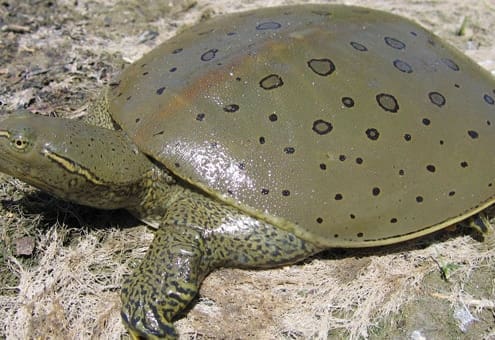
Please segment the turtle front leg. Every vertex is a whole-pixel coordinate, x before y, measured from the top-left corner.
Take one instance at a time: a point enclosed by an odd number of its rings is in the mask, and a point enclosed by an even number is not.
[[[173,324],[173,318],[187,306],[196,295],[201,281],[206,274],[204,269],[200,268],[200,263],[204,248],[203,241],[198,231],[183,226],[165,225],[158,229],[146,256],[136,271],[122,284],[122,318],[125,324],[133,338],[145,338],[149,339],[156,338],[175,339],[177,334]]]

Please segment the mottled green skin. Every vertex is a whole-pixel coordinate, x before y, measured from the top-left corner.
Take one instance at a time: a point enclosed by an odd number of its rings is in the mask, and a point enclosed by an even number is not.
[[[123,320],[133,337],[175,338],[174,318],[192,301],[204,277],[215,268],[224,266],[266,268],[295,262],[328,247],[354,247],[389,244],[423,235],[470,216],[494,202],[495,133],[492,121],[495,110],[495,81],[487,72],[416,24],[396,16],[355,7],[309,5],[254,11],[214,20],[185,31],[129,67],[90,107],[90,114],[84,122],[19,113],[0,118],[0,170],[62,198],[102,209],[124,208],[157,229],[155,238],[140,267],[122,285]]]

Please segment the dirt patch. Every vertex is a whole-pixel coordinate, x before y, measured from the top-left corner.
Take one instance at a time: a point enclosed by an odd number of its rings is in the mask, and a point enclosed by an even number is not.
[[[176,324],[183,338],[220,338],[224,339],[261,338],[279,339],[328,338],[450,338],[495,339],[495,250],[493,239],[482,243],[456,229],[424,238],[418,242],[370,250],[351,250],[327,252],[298,265],[273,270],[251,271],[228,269],[216,271],[206,279],[192,310]],[[0,336],[10,338],[98,338],[119,339],[126,334],[120,320],[119,283],[139,262],[153,236],[152,231],[142,226],[123,212],[100,212],[60,202],[9,177],[1,176],[0,184]],[[125,66],[187,26],[214,15],[276,4],[306,3],[302,1],[130,1],[7,1],[0,3],[0,106],[3,112],[23,107],[47,115],[76,116],[83,114],[88,100]],[[495,5],[492,1],[444,0],[440,1],[348,0],[344,4],[357,4],[390,11],[416,20],[473,58],[484,67],[495,73],[495,50],[493,35],[495,24]],[[457,35],[464,24],[463,35]]]

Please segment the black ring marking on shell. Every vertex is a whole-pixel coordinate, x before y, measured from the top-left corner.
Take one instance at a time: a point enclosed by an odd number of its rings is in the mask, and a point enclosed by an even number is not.
[[[362,44],[361,44],[357,42],[351,41],[350,44],[353,48],[361,52],[365,52],[368,51],[367,47]]]
[[[468,130],[468,135],[473,139],[477,139],[479,136],[478,132],[477,132],[473,130]]]
[[[426,169],[430,172],[434,173],[436,170],[435,166],[430,164],[426,166]]]
[[[346,107],[349,108],[353,107],[355,103],[353,99],[350,97],[342,97],[341,102],[342,100],[342,104]]]
[[[274,122],[278,120],[278,116],[275,114],[270,114],[269,117],[268,117],[271,122]]]
[[[395,38],[389,37],[385,37],[384,40],[387,45],[395,49],[401,50],[405,48],[407,46],[403,42]]]
[[[291,154],[295,153],[295,148],[293,147],[285,147],[283,151],[287,154]]]
[[[418,203],[422,203],[423,201],[424,200],[422,196],[417,196],[416,199],[417,204]]]
[[[212,49],[211,49],[202,54],[200,58],[201,60],[206,62],[209,61],[213,60],[215,58],[216,54],[218,51],[219,50],[214,48]]]
[[[441,107],[445,105],[446,101],[445,97],[440,93],[435,91],[428,93],[428,96],[431,102],[435,105],[439,107]]]
[[[369,139],[374,141],[378,140],[380,134],[377,129],[374,128],[370,128],[365,131],[365,132],[367,136]]]
[[[357,157],[355,161],[356,161],[357,164],[361,165],[363,163],[363,159],[361,157]]]
[[[411,141],[412,137],[411,135],[406,133],[405,135],[404,133],[404,137],[405,141]]]
[[[240,105],[234,104],[230,104],[226,106],[222,109],[226,112],[234,112],[238,111],[240,107],[238,106]]]
[[[320,224],[324,221],[323,220],[321,217],[318,217],[316,220],[317,223]]]
[[[460,69],[460,68],[457,63],[455,63],[452,59],[448,58],[441,58],[442,63],[446,65],[449,68],[454,71],[459,71]]]
[[[269,22],[265,22],[261,23],[256,26],[256,30],[275,30],[281,28],[282,26],[280,23],[272,21],[267,21]]]
[[[327,76],[331,74],[335,71],[336,68],[334,64],[331,60],[327,58],[322,58],[324,59],[312,59],[307,62],[308,66],[310,67],[313,72],[321,76]]]
[[[486,93],[483,97],[483,98],[486,103],[490,105],[494,105],[495,103],[495,99],[491,96],[487,94]]]
[[[399,108],[398,102],[397,102],[396,98],[392,95],[384,93],[379,93],[381,94],[376,95],[376,100],[380,107],[385,110],[385,111],[394,113],[398,112]]]
[[[266,90],[269,90],[277,88],[283,85],[284,83],[282,79],[279,75],[275,74],[271,74],[261,79],[259,83],[262,88]]]
[[[161,87],[156,90],[156,94],[161,95],[162,95],[166,88],[164,85],[163,87]]]
[[[339,160],[341,161],[345,161],[347,157],[345,155],[341,154],[340,156],[339,154]]]
[[[372,189],[372,194],[373,196],[377,196],[379,195],[381,190],[379,189],[381,188],[375,187],[373,188]]]
[[[413,71],[412,66],[403,60],[397,59],[393,62],[394,67],[400,71],[406,73],[412,73]]]
[[[324,135],[329,133],[332,131],[333,127],[333,125],[329,122],[327,122],[321,119],[319,119],[313,122],[312,130],[318,134],[320,135]]]
[[[196,120],[201,122],[202,121],[203,121],[205,117],[205,113],[199,113],[198,115],[197,113]]]

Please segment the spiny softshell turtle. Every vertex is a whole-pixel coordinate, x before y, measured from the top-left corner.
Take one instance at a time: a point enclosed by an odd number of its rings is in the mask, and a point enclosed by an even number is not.
[[[398,242],[427,234],[475,214],[494,202],[495,138],[495,80],[487,71],[413,22],[391,14],[363,8],[328,5],[309,5],[263,9],[217,18],[184,31],[128,67],[92,105],[86,122],[21,113],[3,116],[0,125],[0,169],[61,198],[104,209],[126,208],[158,231],[141,265],[122,287],[123,320],[133,336],[176,337],[172,319],[192,301],[203,278],[214,268],[225,266],[248,267],[272,267],[297,261],[326,248],[376,246]]]

